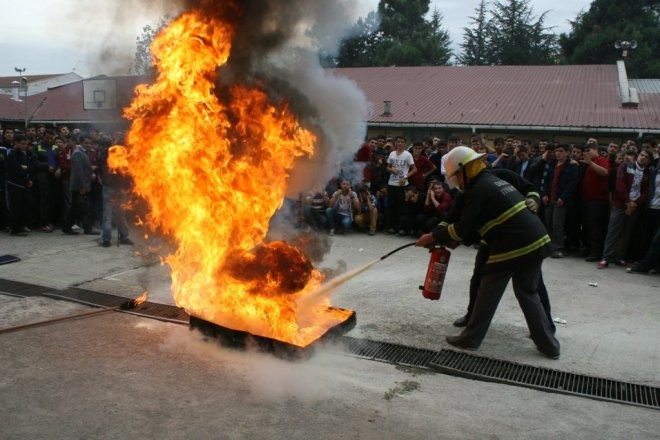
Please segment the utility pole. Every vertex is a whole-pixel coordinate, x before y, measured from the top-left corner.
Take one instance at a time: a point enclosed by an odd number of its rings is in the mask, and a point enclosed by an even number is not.
[[[23,88],[24,94],[24,120],[25,122],[24,133],[27,133],[28,123],[28,101],[27,103],[28,95],[28,78],[22,75],[26,71],[25,67],[21,68],[15,67],[15,71],[18,73],[19,77],[18,85],[19,87],[19,96],[20,94],[20,88]]]

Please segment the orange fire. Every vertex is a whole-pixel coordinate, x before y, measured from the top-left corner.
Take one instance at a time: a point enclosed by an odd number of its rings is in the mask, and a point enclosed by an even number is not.
[[[148,296],[148,291],[145,290],[141,296],[137,298],[134,299],[134,302],[136,306],[141,304],[145,302],[147,300]]]
[[[132,175],[134,182],[134,192],[146,201],[150,210],[145,220],[148,227],[172,238],[178,250],[164,260],[171,268],[173,294],[177,304],[193,315],[226,327],[276,339],[300,346],[306,346],[339,322],[344,321],[352,312],[328,308],[328,300],[300,316],[295,303],[319,286],[324,277],[298,249],[283,242],[264,243],[270,219],[283,202],[288,175],[297,157],[314,154],[315,134],[301,127],[285,102],[270,102],[266,93],[256,87],[243,85],[221,86],[217,69],[227,62],[235,29],[228,23],[194,11],[182,15],[157,37],[151,48],[158,70],[156,83],[136,89],[136,98],[124,114],[133,122],[126,140],[126,147],[112,148],[110,166]]]

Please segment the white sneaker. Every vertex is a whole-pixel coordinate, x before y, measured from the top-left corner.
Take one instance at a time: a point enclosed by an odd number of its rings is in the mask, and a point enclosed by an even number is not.
[[[82,228],[75,224],[70,228],[74,231],[77,232],[79,232]]]
[[[334,236],[335,234],[335,229],[330,229],[329,234],[330,236]]]

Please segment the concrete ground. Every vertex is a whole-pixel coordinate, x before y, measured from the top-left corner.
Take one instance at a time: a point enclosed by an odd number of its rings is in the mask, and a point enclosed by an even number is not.
[[[287,362],[262,354],[233,351],[208,342],[187,327],[126,314],[111,312],[0,334],[0,439],[130,438],[193,439],[343,439],[518,438],[644,439],[660,438],[660,418],[657,410],[453,377],[424,370],[399,367],[323,350],[306,362]],[[485,356],[571,372],[655,386],[660,386],[660,276],[632,275],[617,267],[601,270],[579,259],[547,259],[543,268],[555,316],[567,323],[557,324],[562,350],[560,360],[549,360],[534,350],[521,312],[510,290],[505,294],[487,336],[477,353]],[[442,298],[438,301],[424,300],[417,286],[423,282],[428,258],[426,249],[409,248],[389,257],[341,286],[333,297],[333,305],[357,311],[357,324],[349,336],[437,350],[449,347],[443,337],[459,332],[451,323],[464,312],[475,250],[465,246],[453,251]],[[0,234],[0,254],[18,255],[22,261],[0,266],[0,279],[20,281],[60,289],[73,286],[135,298],[146,288],[152,302],[172,304],[168,269],[135,255],[140,246],[101,248],[96,237],[63,235],[58,231],[51,234],[31,233],[28,238]],[[355,269],[412,240],[382,235],[351,234],[332,238],[332,247],[320,267]],[[0,293],[0,329],[91,310],[86,306],[42,297],[20,298]]]

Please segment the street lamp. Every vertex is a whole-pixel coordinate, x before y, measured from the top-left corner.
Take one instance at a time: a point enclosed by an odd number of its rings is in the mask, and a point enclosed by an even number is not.
[[[628,49],[633,50],[637,48],[638,44],[636,40],[629,40],[631,41],[623,40],[619,40],[615,41],[614,46],[617,49],[623,49],[622,56],[625,58],[628,54]]]
[[[18,85],[19,89],[19,93],[17,94],[17,98],[19,98],[21,88],[23,89],[24,95],[24,112],[25,128],[24,126],[25,133],[27,133],[28,123],[28,101],[27,103],[28,95],[28,78],[22,75],[26,71],[25,67],[21,68],[15,67],[14,69],[18,74],[19,78]]]

